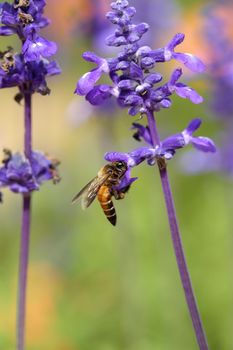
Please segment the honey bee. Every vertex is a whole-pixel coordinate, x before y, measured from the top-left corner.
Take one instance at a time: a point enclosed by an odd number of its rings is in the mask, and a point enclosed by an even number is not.
[[[125,174],[127,170],[127,164],[122,161],[116,161],[106,165],[100,169],[96,177],[93,179],[73,198],[72,203],[73,203],[81,199],[81,202],[83,209],[88,208],[97,196],[105,215],[112,225],[116,225],[117,218],[115,209],[114,205],[112,201],[112,196],[114,196],[116,200],[123,199],[130,186],[127,186],[120,190],[113,189],[114,187],[119,185],[121,180]]]

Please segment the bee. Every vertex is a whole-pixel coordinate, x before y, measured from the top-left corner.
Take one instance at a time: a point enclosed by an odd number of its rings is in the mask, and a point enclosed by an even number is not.
[[[112,196],[114,196],[116,200],[123,199],[130,186],[127,186],[120,190],[116,190],[115,187],[119,185],[121,181],[127,170],[127,164],[122,161],[116,161],[106,165],[100,169],[96,177],[93,179],[73,198],[72,203],[73,203],[81,199],[81,203],[83,208],[84,209],[88,208],[97,196],[97,198],[105,215],[112,225],[116,225],[117,218],[115,209],[114,205],[112,201]]]

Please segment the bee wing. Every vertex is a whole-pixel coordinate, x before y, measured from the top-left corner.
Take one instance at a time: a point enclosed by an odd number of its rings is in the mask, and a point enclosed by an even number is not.
[[[100,188],[108,178],[111,175],[109,174],[104,174],[101,176],[97,176],[93,179],[78,193],[75,196],[72,200],[72,204],[80,199],[81,199],[81,204],[83,209],[89,207],[96,197]]]

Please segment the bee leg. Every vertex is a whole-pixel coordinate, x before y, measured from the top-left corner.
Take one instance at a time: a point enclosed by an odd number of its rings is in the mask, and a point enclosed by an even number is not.
[[[113,190],[113,195],[116,200],[124,199],[125,195],[125,193],[115,190]]]

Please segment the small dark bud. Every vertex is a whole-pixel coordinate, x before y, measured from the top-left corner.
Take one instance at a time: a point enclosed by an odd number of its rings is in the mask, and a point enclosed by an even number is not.
[[[18,92],[20,93],[18,93],[14,96],[14,100],[19,104],[21,104],[22,99],[23,101],[23,97],[22,93]]]
[[[5,149],[3,149],[4,157],[2,161],[2,163],[6,165],[11,159],[12,157],[12,153],[10,149],[3,148]]]

